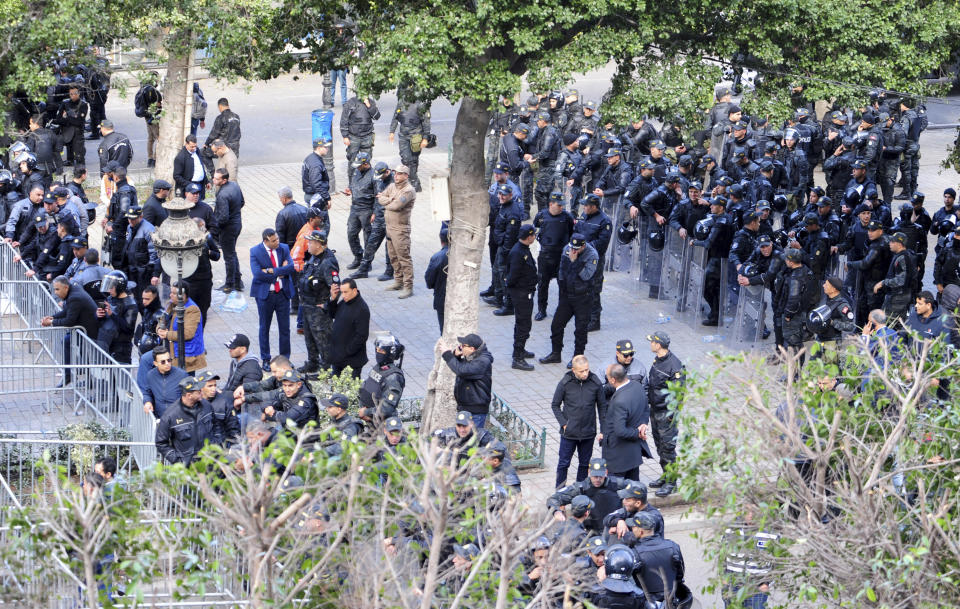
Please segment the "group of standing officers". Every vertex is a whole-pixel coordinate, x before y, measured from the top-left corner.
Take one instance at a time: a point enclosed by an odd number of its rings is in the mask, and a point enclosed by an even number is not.
[[[604,270],[612,268],[613,250],[638,240],[656,263],[648,276],[651,298],[661,298],[660,262],[666,240],[680,240],[686,252],[698,247],[704,250],[702,322],[705,326],[727,325],[741,288],[769,290],[776,348],[798,349],[807,339],[834,339],[866,324],[869,311],[882,308],[890,323],[906,322],[910,306],[921,292],[930,235],[936,235],[934,278],[938,303],[946,285],[960,285],[960,229],[953,188],[944,191],[944,206],[931,217],[916,183],[919,140],[927,125],[926,108],[909,98],[894,98],[876,89],[863,108],[830,108],[819,121],[799,85],[790,90],[797,109],[782,125],[774,125],[764,116],[746,116],[727,88],[720,86],[702,129],[687,132],[684,119],[676,117],[657,130],[644,115],[622,128],[604,120],[594,102],[580,100],[577,90],[534,95],[519,107],[505,97],[491,120],[488,135],[491,284],[481,295],[497,315],[515,315],[513,368],[531,371],[526,343],[533,321],[546,319],[550,279],[557,279],[559,299],[551,327],[551,351],[541,363],[561,362],[564,328],[572,316],[575,320],[574,356],[583,354],[588,332],[599,329]],[[822,165],[827,188],[815,185],[813,170]],[[896,213],[890,211],[894,199],[905,200]],[[534,240],[541,243],[536,258],[529,250]],[[899,172],[902,191],[894,197]],[[772,334],[764,323],[763,339]]]

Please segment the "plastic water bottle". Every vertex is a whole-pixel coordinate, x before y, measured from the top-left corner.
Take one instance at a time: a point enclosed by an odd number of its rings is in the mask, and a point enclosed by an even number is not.
[[[707,335],[702,338],[704,343],[713,343],[722,341],[722,336],[718,335]]]
[[[671,317],[667,315],[666,316],[663,312],[659,312],[657,317],[655,321],[656,324],[665,324],[671,322]]]

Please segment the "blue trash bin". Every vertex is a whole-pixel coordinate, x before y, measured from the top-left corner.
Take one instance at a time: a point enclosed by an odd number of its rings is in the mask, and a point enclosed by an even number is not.
[[[328,141],[332,141],[332,125],[334,113],[332,110],[318,109],[314,109],[311,114],[312,140],[323,139]]]

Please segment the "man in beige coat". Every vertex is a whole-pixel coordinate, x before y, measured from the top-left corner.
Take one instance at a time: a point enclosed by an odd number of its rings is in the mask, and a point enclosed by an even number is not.
[[[398,298],[408,298],[413,295],[413,269],[410,251],[411,215],[416,196],[415,190],[409,182],[409,168],[401,164],[394,169],[394,181],[378,195],[379,203],[383,206],[386,228],[388,254],[394,270],[394,284],[387,290],[399,290]]]
[[[237,181],[238,169],[238,160],[236,154],[225,144],[223,140],[218,139],[211,143],[211,148],[214,153],[214,170],[224,168],[227,172],[230,180]]]

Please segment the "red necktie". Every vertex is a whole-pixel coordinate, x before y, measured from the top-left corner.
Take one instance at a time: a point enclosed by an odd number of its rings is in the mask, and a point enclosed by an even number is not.
[[[275,250],[269,249],[272,265],[275,270],[278,266]],[[281,282],[278,276],[273,286],[273,291],[279,293],[281,290]]]

